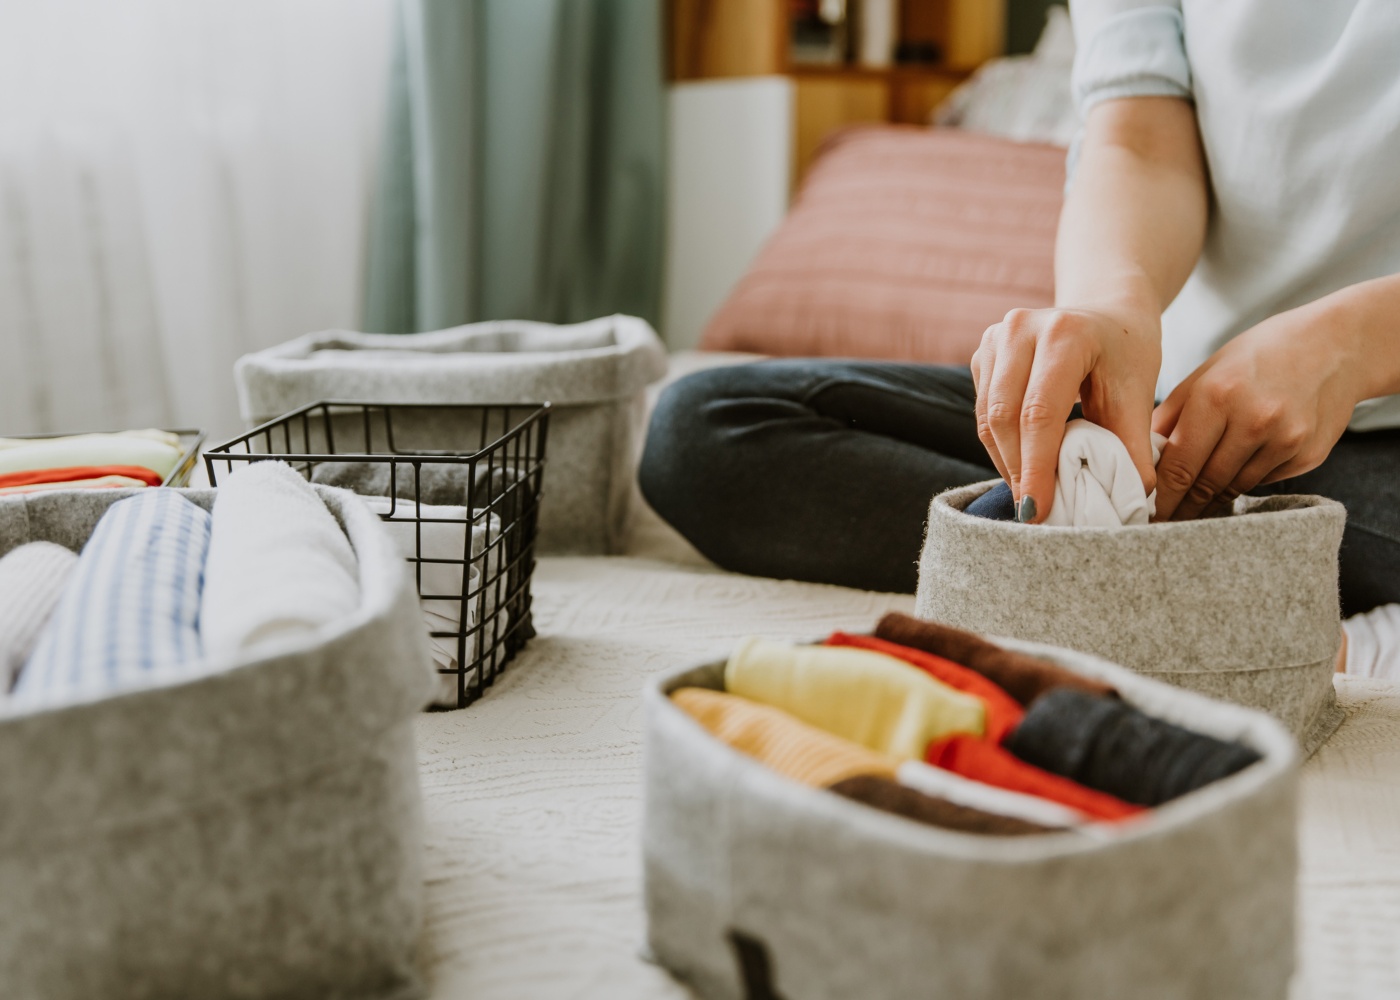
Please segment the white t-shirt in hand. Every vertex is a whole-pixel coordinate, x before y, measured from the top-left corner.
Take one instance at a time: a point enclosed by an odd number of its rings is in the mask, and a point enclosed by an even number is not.
[[[1164,315],[1163,365],[1158,388],[1160,399],[1231,338],[1267,318],[1365,280],[1400,273],[1400,0],[1071,0],[1077,46],[1072,88],[1082,116],[1101,100],[1137,96],[1176,96],[1194,100],[1213,192],[1209,226],[1202,256],[1183,290]],[[1352,430],[1400,426],[1400,395],[1363,402],[1353,413]]]

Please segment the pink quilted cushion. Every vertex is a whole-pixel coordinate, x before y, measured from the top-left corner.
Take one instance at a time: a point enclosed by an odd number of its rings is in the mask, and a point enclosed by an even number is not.
[[[1065,176],[1065,151],[1061,147],[1021,143],[957,130],[877,125],[846,130],[830,140],[787,217],[706,329],[702,348],[793,356],[833,356],[967,363],[986,327],[1013,308],[1049,306],[1053,296],[1053,247]]]

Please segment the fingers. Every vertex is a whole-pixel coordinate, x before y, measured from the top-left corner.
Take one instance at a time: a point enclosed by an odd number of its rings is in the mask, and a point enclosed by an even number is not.
[[[1033,366],[1035,346],[1032,340],[1015,341],[1015,333],[1004,328],[1001,335],[1006,348],[998,352],[997,363],[989,381],[987,396],[987,421],[999,454],[1006,469],[1007,479],[1018,502],[1021,496],[1022,450],[1021,430],[1023,403]]]
[[[1059,453],[1067,420],[1086,374],[1084,362],[1076,353],[1056,349],[1052,344],[1044,343],[1034,357],[1019,408],[1020,471],[1019,519],[1034,523],[1042,522],[1048,515],[1054,500]]]
[[[975,406],[976,427],[979,439],[987,451],[1002,478],[1009,481],[1007,467],[1000,454],[987,417],[987,407],[991,374],[995,361],[995,346],[994,339],[996,326],[985,331],[981,345],[973,356],[971,366],[976,391]]]
[[[1229,485],[1219,492],[1213,501],[1205,506],[1200,515],[1204,517],[1220,516],[1229,512],[1237,498],[1253,489],[1274,471],[1286,457],[1278,448],[1266,446],[1258,449],[1239,471]]]
[[[1224,434],[1172,515],[1172,520],[1182,521],[1195,519],[1209,510],[1214,513],[1222,506],[1233,502],[1234,498],[1256,485],[1259,479],[1277,464],[1276,460],[1265,454],[1255,441],[1232,429],[1227,422]],[[1252,476],[1257,469],[1257,477],[1250,481],[1245,473],[1247,468]],[[1261,464],[1271,461],[1275,463],[1260,469]]]
[[[1172,519],[1180,505],[1195,485],[1200,474],[1224,435],[1226,427],[1224,410],[1209,403],[1203,394],[1193,392],[1185,402],[1156,468],[1157,480],[1156,516],[1159,521]],[[1225,479],[1220,485],[1227,486],[1231,480]]]

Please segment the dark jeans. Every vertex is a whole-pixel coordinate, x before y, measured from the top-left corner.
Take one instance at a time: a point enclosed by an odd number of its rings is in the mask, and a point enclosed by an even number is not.
[[[973,383],[966,368],[839,360],[785,360],[706,370],[678,381],[663,394],[653,417],[640,470],[640,485],[650,504],[700,551],[725,569],[756,575],[821,582],[880,591],[912,592],[929,502],[936,492],[997,476],[975,430]],[[1345,615],[1400,600],[1400,430],[1345,435],[1319,469],[1254,493],[1314,493],[1340,500],[1349,510],[1341,560],[1341,594]]]

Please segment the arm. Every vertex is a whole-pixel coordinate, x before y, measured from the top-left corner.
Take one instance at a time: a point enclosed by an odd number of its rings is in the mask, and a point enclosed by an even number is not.
[[[1056,464],[1065,421],[1078,397],[1087,418],[1114,431],[1124,441],[1149,491],[1155,482],[1150,443],[1153,395],[1160,362],[1160,316],[1192,271],[1204,239],[1208,200],[1206,174],[1192,104],[1176,97],[1139,97],[1100,102],[1089,112],[1073,186],[1061,216],[1056,253],[1056,305],[1051,310],[1015,310],[986,331],[973,361],[979,436],[1014,493],[1024,520],[1043,521],[1053,500]]]
[[[1400,392],[1400,275],[1354,284],[1306,305],[1269,318],[1227,343],[1172,392],[1153,417],[1154,430],[1170,436],[1158,468],[1157,518],[1183,520],[1216,512],[1255,486],[1297,476],[1321,464],[1345,429],[1358,401]]]

